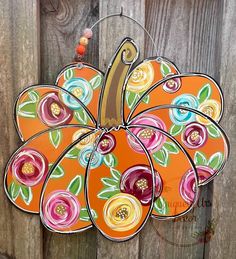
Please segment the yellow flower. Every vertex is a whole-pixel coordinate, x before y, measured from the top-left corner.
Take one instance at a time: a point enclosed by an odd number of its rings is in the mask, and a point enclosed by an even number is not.
[[[93,144],[95,140],[95,136],[94,134],[90,134],[77,144],[76,146],[78,149],[82,149],[89,145]],[[72,139],[73,143],[75,141],[85,134],[91,131],[88,129],[80,129],[74,133]]]
[[[212,118],[213,120],[218,121],[220,117],[220,115],[221,107],[219,102],[215,100],[210,100],[212,99],[204,101],[199,107],[198,110]],[[212,123],[208,120],[202,117],[197,115],[196,118],[196,120],[200,123],[207,125],[211,124]]]
[[[131,76],[128,81],[127,88],[127,90],[132,92],[139,93],[144,91],[148,89],[151,85],[154,79],[154,70],[152,65],[151,62],[145,62],[140,65],[132,72]]]
[[[112,230],[119,231],[125,231],[129,230],[133,228],[140,222],[142,215],[142,206],[138,199],[133,196],[129,194],[121,193],[119,193],[108,199],[104,206],[103,212],[104,214],[104,218],[106,223]]]

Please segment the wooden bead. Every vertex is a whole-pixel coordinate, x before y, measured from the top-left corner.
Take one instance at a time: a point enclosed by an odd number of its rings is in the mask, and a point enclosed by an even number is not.
[[[83,58],[83,56],[79,54],[76,53],[74,57],[74,61],[77,62],[81,62]]]
[[[86,39],[91,39],[93,34],[91,29],[90,28],[86,28],[83,32],[84,37],[88,38]]]
[[[85,46],[88,45],[88,40],[89,42],[88,38],[84,37],[81,37],[79,41],[80,44]]]
[[[85,53],[86,49],[84,45],[78,44],[80,45],[77,45],[76,49],[76,53],[79,55],[83,56]]]

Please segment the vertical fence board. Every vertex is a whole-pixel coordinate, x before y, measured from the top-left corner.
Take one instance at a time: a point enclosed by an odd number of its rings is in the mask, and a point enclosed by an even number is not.
[[[1,173],[3,175],[4,167],[9,157],[16,147],[21,144],[15,130],[13,123],[13,107],[14,101],[18,93],[26,86],[32,84],[37,83],[39,78],[39,54],[38,50],[39,38],[39,17],[38,13],[39,9],[38,2],[29,0],[15,1],[6,1],[0,0],[0,7],[0,84],[1,110],[0,121],[1,119],[0,135],[2,138],[0,145],[0,163]],[[8,200],[4,194],[3,187],[2,176],[0,179],[1,184],[0,221],[0,227],[1,231],[0,240],[0,258],[42,258],[42,244],[40,222],[38,217],[23,212],[14,207]]]
[[[157,44],[158,51],[160,56],[164,56],[175,62],[181,71],[186,72],[190,71],[207,73],[214,77],[216,76],[219,69],[218,54],[217,48],[218,44],[218,24],[221,17],[220,5],[220,1],[186,1],[182,0],[180,1],[168,0],[156,1],[146,0],[146,27],[154,37]],[[140,251],[141,258],[149,258],[155,254],[159,258],[202,258],[204,253],[205,245],[192,237],[196,231],[200,232],[205,230],[206,226],[211,218],[211,208],[206,209],[199,206],[188,216],[187,221],[184,217],[179,221],[150,221],[141,234]],[[202,199],[211,201],[212,191],[212,184],[202,188]],[[153,47],[146,38],[146,50],[151,56]],[[188,223],[191,216],[194,220]]]
[[[129,20],[125,18],[116,17],[112,17],[105,20],[100,24],[99,35],[99,64],[101,69],[105,70],[110,61],[111,57],[113,56],[116,49],[122,40],[124,38],[128,36],[133,38],[137,44],[140,49],[141,53],[141,57],[143,56],[144,38],[144,34],[142,30],[134,22]],[[131,240],[123,243],[115,243],[106,239],[98,233],[98,249],[97,254],[98,258],[138,258],[139,252],[139,236],[137,236]],[[123,13],[128,15],[136,19],[143,24],[145,20],[145,11],[144,0],[117,1],[113,0],[100,0],[100,5],[99,9],[100,13],[100,18],[113,13],[119,13],[123,6]]]
[[[236,258],[236,225],[235,223],[236,217],[235,213],[236,209],[236,165],[235,161],[236,143],[236,83],[235,63],[236,57],[236,47],[235,43],[236,39],[236,32],[235,28],[236,20],[236,2],[233,0],[225,0],[222,10],[223,10],[223,18],[221,40],[220,80],[225,98],[225,112],[221,124],[230,138],[231,148],[231,153],[229,161],[223,173],[218,178],[214,180],[214,185],[213,202],[218,204],[218,212],[215,208],[212,213],[213,217],[218,218],[215,235],[207,247],[205,256],[211,258]]]
[[[72,61],[74,54],[75,47],[81,36],[84,29],[89,26],[98,19],[98,2],[93,0],[74,1],[70,0],[58,1],[41,1],[41,42],[42,56],[41,54],[42,65],[41,82],[54,84],[53,83],[58,72],[66,65]],[[67,235],[62,235],[50,232],[44,229],[44,258],[71,258],[96,258],[96,230],[88,230],[82,233]],[[93,37],[94,41],[91,41],[88,47],[88,54],[85,59],[88,62],[97,65],[98,63],[98,50],[97,37],[96,33]]]

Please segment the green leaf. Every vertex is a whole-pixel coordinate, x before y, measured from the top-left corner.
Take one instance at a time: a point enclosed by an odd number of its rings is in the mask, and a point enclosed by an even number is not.
[[[31,203],[33,196],[32,192],[31,187],[25,186],[26,185],[21,185],[20,188],[21,197],[22,197],[24,202],[28,205]]]
[[[172,142],[165,142],[164,144],[164,148],[170,153],[174,154],[178,154],[179,152],[179,148]]]
[[[93,89],[95,89],[101,86],[102,85],[103,77],[99,74],[94,77],[89,81]]]
[[[213,154],[210,158],[208,162],[208,166],[212,168],[214,170],[216,170],[220,168],[222,164],[223,160],[223,154],[220,152],[216,152],[218,153]]]
[[[171,72],[171,69],[167,63],[162,61],[161,64],[161,73],[163,77],[164,77],[168,76]]]
[[[80,192],[82,188],[83,184],[83,182],[82,175],[78,175],[74,178],[73,178],[69,185],[67,189],[69,191],[75,195],[77,196]]]
[[[74,112],[74,115],[77,120],[80,124],[86,125],[88,120],[88,116],[86,112],[82,107],[81,109],[78,109],[80,110]]]
[[[106,166],[111,167],[115,167],[117,164],[117,159],[115,155],[111,153],[106,155],[105,154],[103,161]]]
[[[158,214],[163,215],[167,215],[169,213],[169,209],[168,204],[164,198],[160,196],[154,203],[154,212],[155,210]]]
[[[113,168],[110,168],[110,172],[113,178],[117,180],[118,181],[120,181],[121,173],[117,170]]]
[[[80,151],[78,148],[75,147],[73,148],[67,153],[66,153],[65,157],[71,159],[77,159]]]
[[[103,190],[99,193],[98,193],[97,197],[101,199],[105,199],[105,200],[110,198],[116,194],[121,192],[120,191],[120,190],[116,188],[112,187],[107,188],[101,189]]]
[[[28,92],[28,96],[29,98],[24,102],[18,105],[17,110],[18,115],[23,117],[30,118],[36,118],[37,116],[37,110],[36,112],[37,103],[39,100],[39,94],[35,91],[33,90]]]
[[[74,69],[72,68],[67,69],[64,73],[64,79],[67,80],[68,80],[74,77]]]
[[[148,104],[150,100],[150,96],[149,95],[145,95],[141,100],[142,102]]]
[[[170,134],[173,136],[175,136],[181,133],[184,128],[184,126],[182,125],[177,125],[173,124],[170,129]]]
[[[153,153],[154,160],[159,164],[164,167],[166,167],[167,166],[169,161],[169,157],[168,153],[165,149],[161,149],[157,151],[158,152]]]
[[[197,96],[197,97],[199,101],[199,103],[201,103],[210,98],[212,90],[210,84],[205,84],[200,90]]]
[[[18,196],[19,196],[20,190],[20,185],[13,181],[10,185],[8,189],[8,192],[10,196],[12,199],[13,200],[15,201]]]
[[[221,135],[220,131],[219,131],[215,125],[212,124],[207,126],[207,130],[209,134],[212,138],[219,138]]]
[[[62,140],[62,131],[59,129],[51,131],[49,133],[49,137],[51,144],[55,147],[53,148],[58,148],[58,147],[60,144]]]
[[[87,208],[81,208],[80,215],[79,214],[79,219],[82,221],[90,221],[90,219]],[[98,216],[97,215],[96,211],[92,209],[90,209],[93,219],[97,219]]]
[[[50,176],[50,178],[59,178],[64,176],[64,170],[62,166],[58,165],[54,168],[54,169]]]
[[[116,180],[112,178],[101,178],[101,182],[102,181],[104,185],[111,187],[117,187],[118,189],[119,181]]]
[[[126,101],[129,108],[130,109],[134,107],[134,106],[137,102],[139,98],[139,95],[135,93],[128,91],[126,91]]]
[[[17,110],[17,114],[20,116],[27,118],[36,118],[37,116],[36,108],[36,104],[31,101],[27,101],[22,103],[18,106]]]
[[[202,152],[196,151],[194,158],[194,162],[196,166],[199,165],[206,165],[207,161],[206,157],[205,156]]]

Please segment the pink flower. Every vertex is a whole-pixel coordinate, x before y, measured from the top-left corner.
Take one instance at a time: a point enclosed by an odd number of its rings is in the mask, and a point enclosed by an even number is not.
[[[164,83],[163,86],[164,91],[168,92],[169,93],[174,93],[178,91],[180,89],[181,85],[181,79],[179,78],[173,78],[169,80]]]
[[[73,112],[61,102],[56,92],[50,92],[52,93],[47,93],[41,100],[39,103],[38,108],[38,115],[42,122],[48,126],[50,127],[63,125],[67,124],[72,120],[73,116]]]
[[[160,149],[162,147],[166,140],[166,136],[164,135],[159,131],[152,129],[148,127],[147,128],[143,127],[142,128],[138,127],[136,128],[131,128],[130,131],[139,138],[149,152],[153,153]],[[162,130],[167,131],[166,127],[164,123],[161,119],[156,116],[148,114],[144,114],[146,115],[140,116],[132,121],[131,125],[141,125],[154,126],[161,129]],[[141,147],[137,141],[132,136],[128,135],[128,142],[131,147],[137,152],[140,153],[144,153],[143,149]]]
[[[37,151],[33,149],[25,148],[23,148],[15,157],[12,162],[11,167],[12,174],[14,178],[16,178],[18,182],[27,186],[34,186],[38,184],[44,180],[45,179],[48,172],[48,162],[45,156]]]
[[[76,196],[67,191],[62,190],[58,190],[51,193],[44,202],[42,210],[43,218],[46,224],[53,229],[58,229],[58,230],[67,228],[75,224],[79,217],[81,206]]]
[[[195,175],[193,169],[189,169],[182,178],[181,183],[180,181],[179,191],[182,198],[189,204],[193,203],[195,195],[196,190],[195,187]],[[205,166],[198,166],[196,167],[199,180],[199,183],[207,179],[212,175],[214,174],[214,170],[209,167]]]
[[[207,140],[208,136],[207,134],[207,130],[205,126],[195,122],[191,122],[193,123],[188,124],[182,134],[182,140],[185,145],[186,146],[191,149],[195,149],[199,148],[205,144]]]

